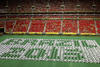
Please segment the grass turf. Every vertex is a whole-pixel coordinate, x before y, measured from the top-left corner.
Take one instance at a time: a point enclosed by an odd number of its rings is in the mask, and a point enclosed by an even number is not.
[[[66,62],[51,61],[40,61],[26,60],[4,60],[0,59],[0,67],[90,67],[88,66],[93,67],[100,67],[100,64],[92,63],[80,63]],[[53,36],[49,35],[51,36],[44,36],[30,35],[2,35],[4,36],[0,36],[0,41],[1,41],[7,38],[26,38],[41,39],[73,39],[77,40],[75,39],[80,40],[96,40],[99,44],[100,46],[100,36],[57,36],[51,35]]]

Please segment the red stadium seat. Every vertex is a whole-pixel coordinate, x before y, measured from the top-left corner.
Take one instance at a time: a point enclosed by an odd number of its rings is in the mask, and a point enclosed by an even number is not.
[[[47,23],[46,28],[46,32],[60,32],[61,25],[61,21],[59,20],[48,20]]]
[[[63,23],[63,27],[62,31],[68,33],[77,33],[77,24],[76,20],[64,20]]]
[[[29,30],[29,32],[43,32],[44,28],[44,24],[42,20],[33,20],[31,24],[31,26]]]
[[[80,20],[79,23],[79,27],[80,33],[96,33],[95,24],[93,20]]]
[[[97,31],[98,34],[100,34],[100,21],[96,21]]]
[[[13,30],[13,32],[27,32],[27,31],[29,24],[29,20],[17,20]]]
[[[6,21],[6,32],[12,32],[14,23],[14,21]]]

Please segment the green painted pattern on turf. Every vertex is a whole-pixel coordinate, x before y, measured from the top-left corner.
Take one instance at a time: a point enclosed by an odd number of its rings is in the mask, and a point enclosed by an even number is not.
[[[0,67],[100,67],[100,64],[90,63],[80,63],[66,62],[59,62],[55,61],[57,62],[53,61],[38,61],[24,60],[19,60],[21,61],[17,60],[2,60],[1,58],[0,63]],[[74,39],[77,40],[75,39],[82,40],[87,40],[85,39],[90,40],[96,40],[96,41],[100,46],[100,37],[98,36],[40,36],[26,35],[3,35],[5,36],[0,36],[0,41],[2,41],[7,38],[27,38],[40,39],[38,38],[42,39],[40,38],[47,39]]]

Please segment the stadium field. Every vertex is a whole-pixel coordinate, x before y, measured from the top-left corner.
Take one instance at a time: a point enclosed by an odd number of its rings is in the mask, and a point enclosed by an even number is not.
[[[60,59],[56,60],[37,60],[39,59],[31,60],[34,58],[30,58],[31,57],[27,56],[28,58],[26,58],[26,59],[22,57],[23,58],[18,58],[14,57],[16,58],[12,57],[8,58],[7,56],[8,56],[7,54],[6,57],[4,57],[3,58],[0,54],[1,58],[0,56],[0,67],[90,67],[88,66],[93,67],[100,67],[99,61],[100,61],[100,56],[97,57],[99,58],[95,58],[98,60],[97,62],[94,60],[91,61],[90,59],[88,63],[87,60],[85,63],[85,60],[77,61],[77,62],[67,59],[70,61],[64,61],[66,60],[60,61],[58,60]],[[12,46],[12,42],[13,43],[15,44],[14,42],[17,40],[15,39],[19,40],[23,40],[27,39],[30,40],[34,40],[34,39],[41,42],[41,41],[46,41],[47,43],[46,42],[47,46],[49,42],[46,40],[49,40],[56,41],[57,43],[61,43],[59,42],[62,41],[66,40],[69,41],[65,44],[69,44],[73,42],[71,41],[76,42],[76,41],[80,42],[81,41],[83,43],[91,41],[91,42],[94,41],[100,45],[100,36],[63,36],[59,35],[61,36],[47,35],[49,36],[45,35],[39,35],[41,36],[35,35],[2,35],[4,36],[0,36],[0,46],[2,47],[6,46],[5,45],[5,44],[8,45],[7,46],[11,47],[15,47],[16,45],[14,46]],[[96,47],[98,46],[92,45],[86,46],[86,44],[82,46],[84,46],[85,49],[85,47],[91,49],[93,48],[94,50],[95,48]],[[65,46],[67,45],[61,45],[57,44],[59,45],[54,47],[58,47],[56,48],[54,49],[56,49],[59,47],[61,47],[62,50],[63,46],[67,47]],[[9,43],[6,44],[7,43],[5,41],[7,40],[7,38],[10,42],[10,40],[14,40],[12,41],[11,42],[11,43],[7,44]],[[25,45],[25,44],[21,46],[21,43],[19,46],[18,44],[17,47],[24,47]],[[75,48],[76,48],[77,44],[76,43]],[[13,55],[13,51],[12,53],[9,53]],[[45,42],[42,42],[41,46],[43,43]],[[54,59],[54,55],[53,53],[53,57]],[[77,47],[78,49],[80,46]],[[77,60],[79,60],[79,57],[78,58]],[[40,47],[41,48],[39,45],[38,48]],[[32,50],[34,48],[33,46]],[[82,58],[82,57],[80,58],[81,60]],[[19,44],[19,42],[17,43]],[[36,44],[35,42],[34,44]],[[98,51],[97,53],[99,53]],[[5,55],[2,55],[4,56],[5,56]],[[54,43],[53,43],[54,44],[55,42]]]

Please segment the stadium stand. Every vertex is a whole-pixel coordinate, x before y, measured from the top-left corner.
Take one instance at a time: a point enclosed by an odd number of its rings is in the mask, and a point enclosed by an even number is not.
[[[29,32],[43,32],[44,28],[44,21],[40,20],[32,20],[31,26],[29,30]]]
[[[4,22],[2,21],[0,21],[0,28],[4,28]]]
[[[17,20],[14,26],[13,32],[27,32],[28,26],[29,24],[29,20]]]
[[[13,29],[14,21],[6,21],[6,32],[11,32],[9,33],[13,32]]]
[[[90,63],[91,67],[96,67],[95,63],[96,65],[97,63],[97,67],[100,67],[100,19],[100,0],[0,0],[0,67],[18,67],[16,66],[23,67],[41,67],[66,67],[82,67],[84,66],[89,67],[88,63],[89,65]],[[32,34],[34,35],[29,35]]]
[[[76,3],[78,2],[73,0],[69,1],[65,1],[65,2],[54,0],[56,1],[52,1],[52,0],[49,2],[38,1],[38,0],[37,1],[35,0],[30,2],[26,0],[22,1],[24,0],[19,1],[15,0],[16,1],[8,1],[10,2],[2,1],[6,4],[1,4],[0,7],[1,8],[3,9],[4,7],[9,9],[7,10],[11,13],[12,12],[13,13],[18,12],[23,13],[24,12],[28,13],[33,11],[34,12],[40,12],[41,11],[46,12],[47,10],[47,5],[49,5],[49,7],[48,11],[90,11],[94,10],[93,6],[94,7],[93,5],[97,6],[96,7],[96,8],[94,9],[99,10],[98,7],[99,9],[99,5],[100,3],[99,2],[95,2],[95,4],[92,4],[94,3],[90,0],[87,4],[86,0],[85,0],[81,2]],[[61,5],[63,5],[64,8],[62,9]],[[32,6],[34,6],[34,7],[32,10]],[[5,5],[7,6],[2,6]],[[15,2],[17,3],[14,3]]]
[[[59,20],[48,20],[47,23],[46,28],[46,32],[60,32],[61,25],[61,21]]]
[[[96,21],[97,31],[98,34],[100,34],[100,21]]]
[[[93,2],[90,0],[87,2],[86,0],[82,1],[73,1],[75,0],[61,1],[62,0],[56,1],[58,0],[53,1],[53,0],[45,2],[43,1],[37,0],[31,1],[23,0],[17,1],[18,0],[13,1],[3,1],[1,2],[5,4],[1,4],[0,7],[2,10],[3,8],[8,10],[8,14],[9,12],[12,13],[29,13],[33,12],[34,16],[28,15],[16,15],[18,16],[14,15],[12,16],[8,15],[6,18],[6,16],[2,16],[2,18],[0,15],[0,19],[5,19],[3,18],[10,19],[17,19],[15,20],[17,21],[13,20],[6,21],[6,32],[42,32],[40,33],[45,32],[55,32],[60,33],[58,32],[67,33],[77,33],[75,34],[84,33],[100,33],[99,30],[99,21],[100,20],[96,21],[96,26],[95,23],[94,19],[96,18],[100,18],[100,17],[94,16],[92,15],[90,16],[84,12],[92,11],[99,11],[99,7],[100,2],[96,1],[98,2]],[[81,13],[80,16],[71,16],[73,15],[69,16],[65,16],[63,13],[67,11],[70,12],[72,12],[74,14],[73,12],[76,11],[78,11],[80,13],[82,10],[84,13],[84,16],[81,16]],[[54,12],[63,12],[59,14],[63,14],[64,15],[56,15],[51,13]],[[35,15],[34,12],[36,13],[40,12],[40,14],[41,15]],[[45,12],[48,12],[48,14],[45,14]],[[42,12],[44,13],[41,14],[41,12]],[[77,19],[79,17],[78,21]],[[95,15],[94,12],[93,14]],[[79,25],[79,29],[78,27]],[[46,15],[43,15],[44,14]],[[28,19],[25,19],[26,18]],[[30,20],[31,19],[33,20]]]
[[[61,31],[68,33],[77,33],[77,21],[75,20],[64,20],[63,24],[63,28],[62,26],[63,30]]]
[[[49,5],[48,11],[53,11],[51,12],[56,11],[93,11],[94,10],[94,7],[96,7],[95,10],[98,10],[99,11],[98,7],[99,9],[99,5],[100,3],[98,2],[93,3],[91,0],[87,1],[89,2],[87,4],[86,0],[82,1],[83,2],[78,2],[73,0],[64,2],[55,0],[56,1],[52,1],[52,0],[49,2],[37,1],[35,0],[30,2],[26,0],[22,1],[24,0],[20,1],[12,1],[8,2],[8,10],[11,14],[12,11],[12,13],[19,12],[21,13],[26,12],[26,13],[33,12],[42,12],[40,11],[45,12],[47,11],[47,5]],[[4,8],[4,5],[3,7],[4,4],[1,4],[1,8]],[[64,8],[62,10],[62,4]],[[4,0],[3,2],[6,4],[6,3]],[[7,8],[7,4],[5,7],[6,8]],[[17,3],[12,3],[15,2]],[[32,8],[33,6],[33,10]]]
[[[79,27],[80,33],[96,33],[95,26],[95,24],[93,20],[80,20],[79,23]]]
[[[43,33],[43,32],[48,33],[52,33],[50,32],[54,33],[52,32],[58,33],[62,32],[63,33],[69,33],[73,34],[74,33],[78,34],[78,23],[77,16],[63,16],[63,19],[61,19],[61,16],[45,16],[39,15],[41,16],[33,16],[33,18],[32,16],[33,20],[18,20],[14,21],[12,20],[6,21],[6,32],[40,32]],[[96,35],[96,28],[97,30],[98,35],[100,33],[99,31],[100,25],[99,23],[100,21],[96,21],[96,27],[95,25],[95,21],[91,18],[94,18],[94,16],[80,16],[81,21],[80,19],[79,22],[79,33],[95,33]],[[8,18],[30,18],[32,17],[30,16],[8,16]],[[53,20],[54,18],[58,20]],[[47,19],[49,20],[44,20]],[[87,21],[86,19],[87,17]],[[28,30],[29,27],[29,31]],[[62,31],[61,29],[62,27]]]

